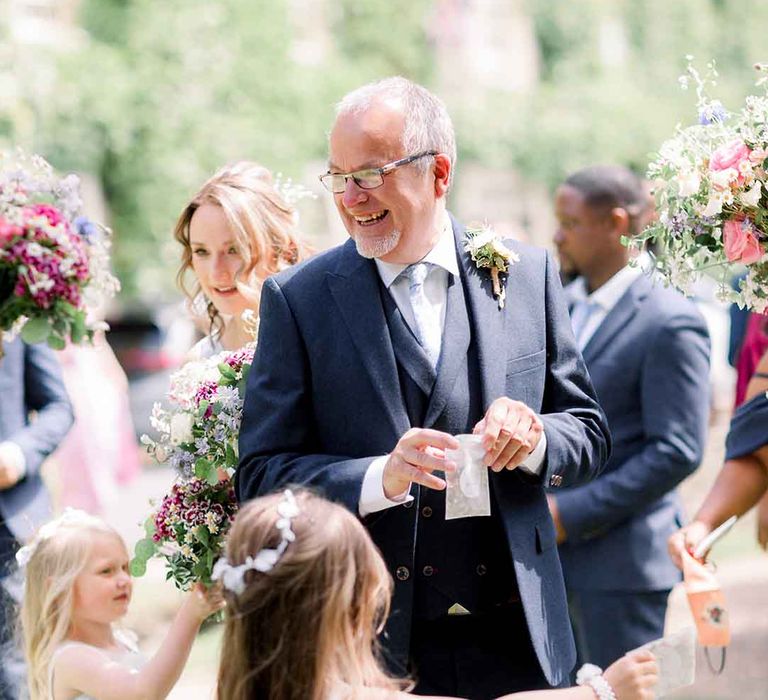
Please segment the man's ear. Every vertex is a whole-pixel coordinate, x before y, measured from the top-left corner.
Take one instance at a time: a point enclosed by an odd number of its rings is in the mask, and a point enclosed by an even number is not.
[[[630,231],[630,217],[628,212],[623,207],[616,207],[611,210],[610,215],[611,224],[614,231],[619,237],[629,235]]]
[[[451,171],[452,166],[450,160],[447,155],[440,153],[434,156],[433,171],[435,179],[435,195],[439,198],[445,196],[448,190]]]

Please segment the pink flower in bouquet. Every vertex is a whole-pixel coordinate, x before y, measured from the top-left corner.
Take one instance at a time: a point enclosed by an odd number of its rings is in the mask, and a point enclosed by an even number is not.
[[[59,224],[66,223],[66,221],[59,210],[50,205],[44,204],[37,204],[24,210],[25,211],[26,218],[42,216],[46,217],[51,226],[58,226]]]
[[[3,244],[9,241],[15,237],[21,235],[23,231],[21,227],[15,225],[0,217],[0,244]]]
[[[764,253],[753,226],[748,220],[731,219],[725,222],[723,229],[724,244],[726,257],[732,262],[740,262],[746,265],[754,263],[761,259]]]
[[[747,145],[739,139],[735,140],[721,146],[713,152],[710,159],[709,168],[713,171],[720,171],[732,168],[740,172],[739,165],[744,160],[748,161],[751,152]]]

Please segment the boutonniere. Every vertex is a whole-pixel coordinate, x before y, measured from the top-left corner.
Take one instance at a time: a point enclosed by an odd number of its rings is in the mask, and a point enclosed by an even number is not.
[[[489,269],[492,281],[494,297],[498,299],[499,309],[503,309],[505,301],[505,287],[500,275],[507,275],[510,266],[519,261],[519,256],[504,245],[501,239],[491,227],[485,226],[467,228],[465,234],[465,249],[478,269]]]

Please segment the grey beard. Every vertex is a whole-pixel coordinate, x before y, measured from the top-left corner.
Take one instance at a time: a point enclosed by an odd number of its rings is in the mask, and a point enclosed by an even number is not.
[[[391,233],[386,237],[377,239],[373,241],[361,241],[355,238],[356,249],[359,255],[368,259],[380,258],[391,252],[397,245],[401,237],[400,231],[394,228]]]

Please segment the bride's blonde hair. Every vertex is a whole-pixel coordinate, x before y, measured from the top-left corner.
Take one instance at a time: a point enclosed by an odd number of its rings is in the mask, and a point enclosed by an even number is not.
[[[25,567],[25,587],[20,620],[26,658],[30,700],[49,700],[50,665],[54,651],[65,639],[71,625],[74,601],[74,583],[86,565],[91,549],[94,533],[109,534],[121,539],[117,531],[100,519],[80,511],[68,512],[44,526],[28,546],[32,553]]]
[[[248,571],[245,575],[245,588],[239,595],[227,590],[226,621],[218,681],[218,698],[230,700],[325,700],[335,692],[347,689],[351,698],[370,690],[401,690],[406,684],[387,675],[380,661],[377,637],[388,613],[392,582],[382,559],[362,524],[348,511],[305,490],[295,490],[299,514],[290,521],[295,538],[269,572]],[[236,567],[265,548],[275,548],[282,539],[276,525],[281,494],[251,500],[239,512],[228,537],[227,560]]]
[[[184,208],[174,228],[174,237],[183,247],[181,264],[177,276],[177,284],[193,304],[201,295],[201,289],[197,279],[190,289],[187,285],[187,272],[192,269],[192,253],[189,226],[195,212],[202,204],[210,203],[221,207],[234,234],[236,243],[243,260],[243,268],[236,281],[237,288],[254,310],[258,310],[261,285],[267,277],[304,259],[311,251],[301,238],[297,230],[297,215],[295,210],[275,188],[271,173],[264,167],[251,161],[241,161],[222,167],[205,183]],[[221,319],[214,305],[208,300],[205,306],[212,328],[218,325],[221,331]]]

